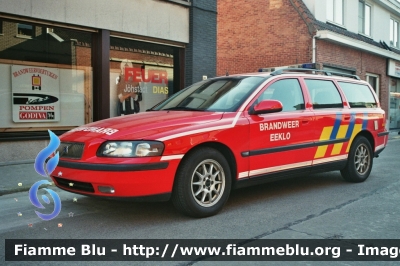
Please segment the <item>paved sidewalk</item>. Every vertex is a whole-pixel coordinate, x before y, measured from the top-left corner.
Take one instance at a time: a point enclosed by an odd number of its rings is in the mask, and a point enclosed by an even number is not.
[[[31,163],[27,163],[6,165],[0,165],[0,196],[3,195],[8,194],[25,191],[28,191],[32,185],[36,182],[40,180],[47,180],[51,181],[49,177],[45,177],[40,175],[36,172],[34,168],[34,164],[33,159]]]
[[[7,194],[11,194],[17,192],[28,191],[32,185],[36,182],[40,180],[47,180],[51,181],[50,178],[42,176],[37,173],[34,168],[34,158],[31,161],[18,164],[0,164],[0,196]],[[400,139],[400,136],[397,131],[391,131],[389,135],[389,139]]]

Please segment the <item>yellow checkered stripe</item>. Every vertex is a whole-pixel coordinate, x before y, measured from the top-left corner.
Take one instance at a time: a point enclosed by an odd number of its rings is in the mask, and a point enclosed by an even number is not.
[[[328,146],[330,145],[324,145],[318,146],[315,154],[314,159],[321,158],[338,155],[342,153],[348,153],[350,149],[352,141],[355,137],[362,129],[366,127],[366,120],[361,123],[355,124],[356,117],[355,113],[351,115],[351,119],[348,125],[340,125],[341,121],[341,116],[339,113],[336,117],[335,126],[330,126],[324,127],[321,133],[319,140],[321,142],[332,140],[349,139],[348,144],[345,151],[343,149],[344,143],[330,144],[334,146],[333,147],[330,153],[331,154],[327,154]]]
[[[362,124],[355,124],[351,134],[351,136],[345,152],[348,153],[351,146],[351,144],[355,136],[360,132],[362,128]],[[324,127],[320,136],[319,141],[326,141],[330,140],[330,136],[332,132],[333,126],[328,126],[330,127]],[[318,146],[317,150],[315,154],[314,158],[322,158],[326,156],[327,149],[329,145],[321,145],[323,146]],[[344,126],[340,126],[336,139],[341,139],[345,138],[347,132],[349,127],[348,125],[342,125]],[[332,145],[334,145],[330,155],[332,156],[340,154],[342,150],[344,143],[339,143],[335,144]]]

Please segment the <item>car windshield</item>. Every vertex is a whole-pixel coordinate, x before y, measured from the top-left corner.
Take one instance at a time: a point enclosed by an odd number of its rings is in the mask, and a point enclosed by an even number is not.
[[[192,111],[211,111],[232,112],[237,110],[249,96],[266,78],[265,77],[235,76],[233,77],[227,77],[202,81],[194,84],[191,86],[177,93],[150,109],[150,111],[165,110],[176,110],[183,111],[187,110]]]

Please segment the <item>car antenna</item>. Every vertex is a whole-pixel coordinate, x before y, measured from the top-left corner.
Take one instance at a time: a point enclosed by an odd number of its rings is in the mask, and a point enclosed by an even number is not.
[[[229,76],[228,70],[226,70],[226,76]]]

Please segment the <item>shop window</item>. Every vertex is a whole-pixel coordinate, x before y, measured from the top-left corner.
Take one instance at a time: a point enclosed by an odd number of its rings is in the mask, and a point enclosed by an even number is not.
[[[48,134],[47,130],[58,131],[65,131],[92,121],[92,72],[93,74],[91,57],[92,51],[92,33],[87,32],[55,27],[48,33],[44,27],[40,28],[22,23],[7,22],[7,26],[18,29],[18,36],[24,40],[16,38],[14,34],[5,34],[2,38],[0,53],[0,80],[4,83],[0,88],[0,111],[2,115],[0,119],[0,138],[13,138],[18,131],[19,136],[34,138]],[[56,35],[68,40],[73,39],[77,41],[65,41],[61,42],[55,37]],[[36,29],[35,39],[28,38],[33,34]]]
[[[400,79],[391,78],[389,83],[390,85],[390,97],[389,116],[389,125],[390,129],[400,129]]]
[[[378,97],[379,99],[379,76],[374,74],[368,74],[367,72],[366,76],[366,80],[371,86],[374,90],[376,94]]]
[[[343,19],[344,15],[343,0],[328,0],[326,1],[327,5],[327,19],[328,21],[336,23],[342,25],[344,24],[344,20]]]
[[[175,70],[174,67],[173,48],[166,45],[153,44],[149,43],[115,37],[111,37],[110,44],[110,117],[139,113],[153,107],[174,93],[173,79]]]
[[[18,23],[17,26],[17,35],[20,36],[34,37],[34,26],[29,24],[24,24]]]
[[[359,1],[358,20],[359,33],[364,34],[370,36],[371,34],[371,6],[365,3],[365,1]]]
[[[399,21],[398,21],[394,19],[390,19],[390,45],[393,47],[399,48]]]

